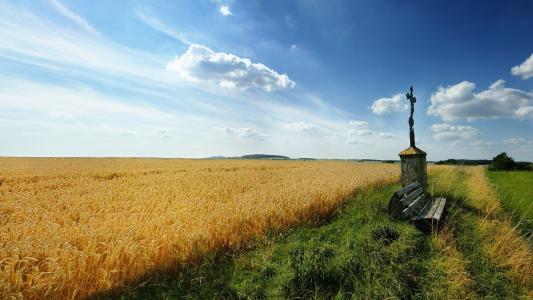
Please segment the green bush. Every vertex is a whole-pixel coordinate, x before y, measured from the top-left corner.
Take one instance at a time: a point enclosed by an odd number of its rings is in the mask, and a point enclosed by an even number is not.
[[[514,170],[532,170],[531,164],[527,162],[516,162],[504,152],[502,152],[493,158],[492,162],[489,166],[489,170],[494,171],[498,171],[503,170],[507,171]]]

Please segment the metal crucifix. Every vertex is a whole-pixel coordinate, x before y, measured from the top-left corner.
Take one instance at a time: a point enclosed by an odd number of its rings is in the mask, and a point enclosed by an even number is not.
[[[413,88],[411,85],[410,89],[410,93],[406,93],[406,98],[410,101],[411,107],[411,111],[409,121],[410,130],[409,134],[410,140],[410,147],[416,147],[415,144],[415,138],[414,131],[413,127],[414,123],[413,115],[414,111],[414,103],[416,103],[416,97],[413,96]]]

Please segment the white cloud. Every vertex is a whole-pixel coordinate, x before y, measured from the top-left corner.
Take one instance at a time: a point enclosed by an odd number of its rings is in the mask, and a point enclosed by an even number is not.
[[[392,139],[397,137],[397,135],[393,133],[385,132],[381,132],[377,134],[378,137],[384,139]]]
[[[514,150],[519,151],[526,151],[528,152],[533,150],[533,140],[528,140],[524,138],[520,137],[512,137],[514,138],[504,139],[503,144],[507,145],[513,148]]]
[[[280,74],[264,65],[260,63],[254,63],[248,59],[239,57],[235,55],[220,52],[216,52],[204,46],[196,44],[192,44],[184,54],[167,63],[167,70],[176,72],[184,78],[194,82],[208,82],[216,84],[221,87],[230,89],[237,88],[244,90],[251,88],[258,88],[268,92],[279,90],[291,89],[296,85],[286,74]]]
[[[376,114],[380,115],[395,112],[399,112],[407,110],[407,104],[402,102],[403,97],[401,93],[399,93],[389,98],[382,98],[375,100],[371,106],[372,111]]]
[[[520,107],[515,113],[518,118],[524,118],[529,116],[529,117],[533,116],[533,104],[532,106],[528,106]]]
[[[89,117],[101,120],[110,119],[116,120],[120,118],[142,120],[169,120],[176,121],[171,113],[162,111],[154,107],[147,104],[139,104],[123,102],[121,98],[103,94],[96,91],[84,88],[71,88],[41,84],[33,82],[21,80],[10,80],[0,76],[0,82],[6,83],[5,87],[0,87],[0,110],[16,110],[34,114],[40,114],[47,115],[53,118],[58,118],[77,121],[75,120],[85,119]]]
[[[168,26],[155,17],[151,15],[146,11],[138,8],[135,12],[136,16],[145,24],[155,30],[165,34],[183,43],[188,45],[192,44],[182,33],[178,32],[172,28]]]
[[[398,135],[388,132],[376,132],[370,129],[369,130],[369,125],[367,121],[357,120],[352,120],[348,123],[354,128],[348,130],[347,134],[349,138],[346,142],[349,144],[364,144],[369,145],[377,143],[373,139],[377,138],[382,139],[389,139],[396,138]],[[363,140],[360,138],[365,138]]]
[[[293,31],[295,31],[297,28],[296,23],[295,25],[294,19],[290,16],[292,15],[286,14],[284,19],[287,26],[287,27]]]
[[[351,136],[369,136],[373,134],[374,134],[374,132],[368,129],[351,129],[349,130],[348,131],[348,135]]]
[[[215,127],[214,129],[229,135],[237,137],[242,139],[253,138],[264,138],[269,136],[256,130],[251,128],[244,128],[222,127]]]
[[[515,137],[513,138],[505,139],[503,142],[504,144],[509,145],[521,145],[526,143],[526,140],[523,138],[519,137]]]
[[[355,120],[350,120],[349,125],[357,129],[368,129],[368,123],[367,121]]]
[[[158,137],[166,139],[166,138],[170,138],[171,136],[169,132],[169,130],[165,129],[158,129],[153,132],[158,136]]]
[[[294,123],[288,123],[283,125],[284,128],[296,131],[310,132],[318,130],[318,127],[315,125],[311,123],[303,122],[296,122]]]
[[[356,138],[350,138],[346,140],[347,145],[348,144],[359,145],[373,145],[377,143],[374,141],[364,140]]]
[[[137,135],[133,132],[128,130],[124,130],[120,132],[119,135],[124,136],[133,136]]]
[[[497,143],[499,142],[491,141],[480,140],[478,141],[473,142],[473,145],[477,147],[491,147],[499,144]]]
[[[533,77],[533,54],[531,54],[526,60],[519,65],[512,67],[511,71],[512,75],[519,76],[523,79],[527,79]]]
[[[517,118],[524,118],[529,116],[533,116],[533,92],[528,92],[516,89],[508,88],[504,86],[505,81],[501,80],[497,80],[488,89],[474,94],[475,84],[471,82],[465,81],[455,85],[446,87],[439,87],[437,91],[431,95],[431,104],[427,112],[430,115],[441,117],[445,121],[449,121],[461,119],[473,120],[477,119],[500,118],[510,117]]]
[[[479,133],[478,129],[471,126],[451,125],[453,124],[442,123],[444,124],[434,124],[430,127],[433,134],[433,138],[437,140],[450,141],[455,141],[462,140],[471,139],[480,134]]]
[[[226,5],[221,5],[219,8],[219,12],[224,16],[228,16],[232,15],[232,13],[230,9],[229,5],[225,4]]]
[[[155,87],[167,88],[176,84],[176,80],[160,66],[167,60],[152,52],[144,52],[123,46],[108,39],[104,36],[98,36],[87,34],[76,26],[66,26],[48,19],[23,7],[19,7],[0,1],[0,60],[12,61],[18,64],[34,66],[43,72],[47,71],[65,77],[78,77],[74,81],[82,84],[92,80],[106,84],[114,84],[130,90],[138,90],[145,87],[144,92],[153,93]],[[80,76],[90,80],[79,80]]]
[[[65,6],[58,0],[49,0],[52,5],[59,13],[75,22],[76,23],[90,33],[98,35],[97,31],[84,19],[80,16],[69,9]]]
[[[349,125],[354,128],[348,130],[347,134],[349,135],[347,136],[369,136],[373,134],[373,133],[374,132],[369,129],[369,125],[367,121],[357,120],[350,120]]]

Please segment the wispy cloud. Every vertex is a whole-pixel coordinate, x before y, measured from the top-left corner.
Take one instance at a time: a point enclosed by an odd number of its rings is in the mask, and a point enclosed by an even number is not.
[[[76,23],[87,31],[93,34],[98,35],[98,32],[83,18],[68,8],[62,3],[58,0],[49,0],[53,7],[61,14],[70,19]]]
[[[193,43],[181,33],[170,27],[161,21],[156,17],[148,13],[148,11],[140,8],[135,10],[136,16],[145,24],[155,30],[173,38],[187,45],[188,45]]]
[[[356,120],[351,120],[349,123],[352,128],[348,130],[347,135],[351,138],[348,138],[352,140],[356,137],[367,137],[367,139],[375,138],[386,139],[390,139],[397,138],[397,134],[392,133],[388,132],[377,132],[370,130],[368,121]],[[359,141],[361,139],[356,139]]]
[[[315,125],[311,123],[303,122],[293,122],[291,123],[287,123],[283,125],[284,128],[295,131],[308,132],[316,132],[318,129],[319,128]]]
[[[120,132],[119,135],[124,136],[135,136],[136,134],[132,131],[126,130],[124,130]]]
[[[513,138],[505,139],[503,142],[504,144],[509,145],[520,145],[526,143],[526,140],[523,138],[519,137],[515,137]]]
[[[107,85],[111,80],[111,76],[127,77],[128,81],[138,80],[143,85],[169,80],[164,71],[164,61],[154,54],[136,50],[118,44],[103,37],[97,37],[85,34],[76,28],[63,26],[42,17],[22,7],[17,7],[4,3],[0,3],[0,58],[38,67],[62,76],[92,76],[90,80],[106,80]],[[97,71],[98,75],[94,75]]]
[[[244,127],[240,128],[226,127],[215,127],[214,129],[218,131],[222,132],[228,135],[234,136],[242,139],[257,138],[265,138],[269,136],[269,135],[263,133],[255,129],[251,128]]]

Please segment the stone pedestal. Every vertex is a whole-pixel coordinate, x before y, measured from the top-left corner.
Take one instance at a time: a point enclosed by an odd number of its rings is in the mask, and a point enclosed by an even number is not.
[[[425,193],[427,193],[427,172],[426,153],[420,149],[416,147],[410,147],[399,153],[401,164],[401,182],[404,187],[416,181],[418,181],[423,188]]]

